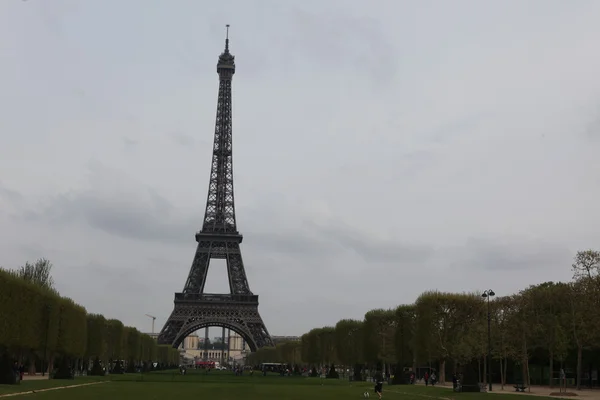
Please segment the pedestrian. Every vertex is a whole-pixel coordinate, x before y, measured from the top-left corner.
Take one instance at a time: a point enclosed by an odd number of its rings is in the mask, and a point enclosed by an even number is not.
[[[377,394],[380,400],[382,397],[383,377],[383,375],[381,371],[377,371],[375,375],[375,385],[374,390]]]

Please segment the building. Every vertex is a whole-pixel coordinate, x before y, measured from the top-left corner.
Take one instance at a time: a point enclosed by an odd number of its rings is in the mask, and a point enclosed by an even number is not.
[[[223,344],[223,337],[219,336],[209,340],[208,349],[205,351],[204,344],[206,338],[198,335],[197,333],[193,333],[186,337],[178,349],[183,359],[190,363],[194,361],[213,361],[217,363],[234,364],[242,364],[247,354],[249,354],[250,350],[245,341],[241,336],[232,331],[228,331],[224,339],[226,344]],[[302,339],[298,336],[272,336],[272,340],[276,345],[280,343],[293,341],[298,342]],[[146,333],[156,340],[158,337],[158,333]]]
[[[243,363],[246,356],[250,351],[244,339],[239,335],[232,331],[228,331],[224,343],[222,337],[217,337],[209,342],[206,350],[204,345],[206,338],[201,337],[194,333],[188,336],[182,343],[179,348],[183,358],[188,360],[203,361],[213,361],[220,364],[239,364]]]
[[[298,336],[271,336],[272,339],[275,345],[285,342],[298,342],[302,339]]]
[[[199,336],[195,333],[194,333],[186,337],[182,343],[179,348],[180,350],[191,349],[196,349],[200,348],[200,344],[201,342]]]

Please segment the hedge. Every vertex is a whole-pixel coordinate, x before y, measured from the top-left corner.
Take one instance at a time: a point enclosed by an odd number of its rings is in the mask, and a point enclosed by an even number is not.
[[[125,360],[128,364],[148,367],[153,361],[164,365],[177,365],[179,361],[179,351],[169,346],[158,346],[154,339],[132,327],[124,327],[123,323],[114,319],[107,320],[104,316],[97,314],[88,314],[84,308],[68,298],[60,296],[56,291],[38,286],[19,278],[14,272],[0,269],[0,348],[0,358],[6,363],[16,360],[31,365],[41,365],[44,369],[56,358],[69,360],[70,365],[82,365],[87,368],[95,359],[108,363],[109,367],[119,360]]]

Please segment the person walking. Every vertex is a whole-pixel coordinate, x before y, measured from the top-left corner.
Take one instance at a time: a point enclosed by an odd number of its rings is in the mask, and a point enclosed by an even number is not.
[[[375,385],[374,389],[375,393],[377,393],[379,399],[383,398],[382,397],[383,377],[383,375],[381,371],[377,371],[375,375]]]

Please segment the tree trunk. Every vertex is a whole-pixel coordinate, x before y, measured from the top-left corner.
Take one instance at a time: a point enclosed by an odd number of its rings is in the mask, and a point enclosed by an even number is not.
[[[503,369],[504,359],[502,358],[501,357],[499,361],[500,363],[500,371],[501,385],[501,389],[504,390],[504,367]]]
[[[484,355],[483,358],[483,385],[487,385],[487,381],[488,373],[487,375],[488,365],[487,356]]]
[[[523,381],[523,385],[527,386],[529,391],[530,391],[529,368],[529,362],[527,342],[525,334],[525,332],[523,332],[522,343],[522,363]]]
[[[439,366],[439,383],[443,385],[444,383],[445,385],[445,370],[446,362],[445,360],[441,360]]]
[[[531,384],[530,377],[529,364],[529,360],[527,357],[525,365],[526,369],[527,382],[528,392],[531,392]]]
[[[553,388],[554,387],[553,382],[553,352],[550,348],[549,355],[549,384],[550,388]]]
[[[481,373],[481,358],[478,357],[478,381],[479,383],[482,382]]]
[[[46,366],[46,372],[50,375],[54,369],[54,355],[51,355],[48,360],[48,364]]]
[[[507,381],[507,363],[508,359],[506,356],[504,359],[504,370],[503,374],[504,376],[503,387],[502,387],[504,390],[504,385],[506,385]]]
[[[28,372],[29,375],[34,375],[36,374],[35,361],[32,356],[29,361]]]
[[[581,385],[582,365],[582,346],[579,345],[577,351],[577,368],[576,370],[577,372],[576,389],[579,390],[581,389]]]

